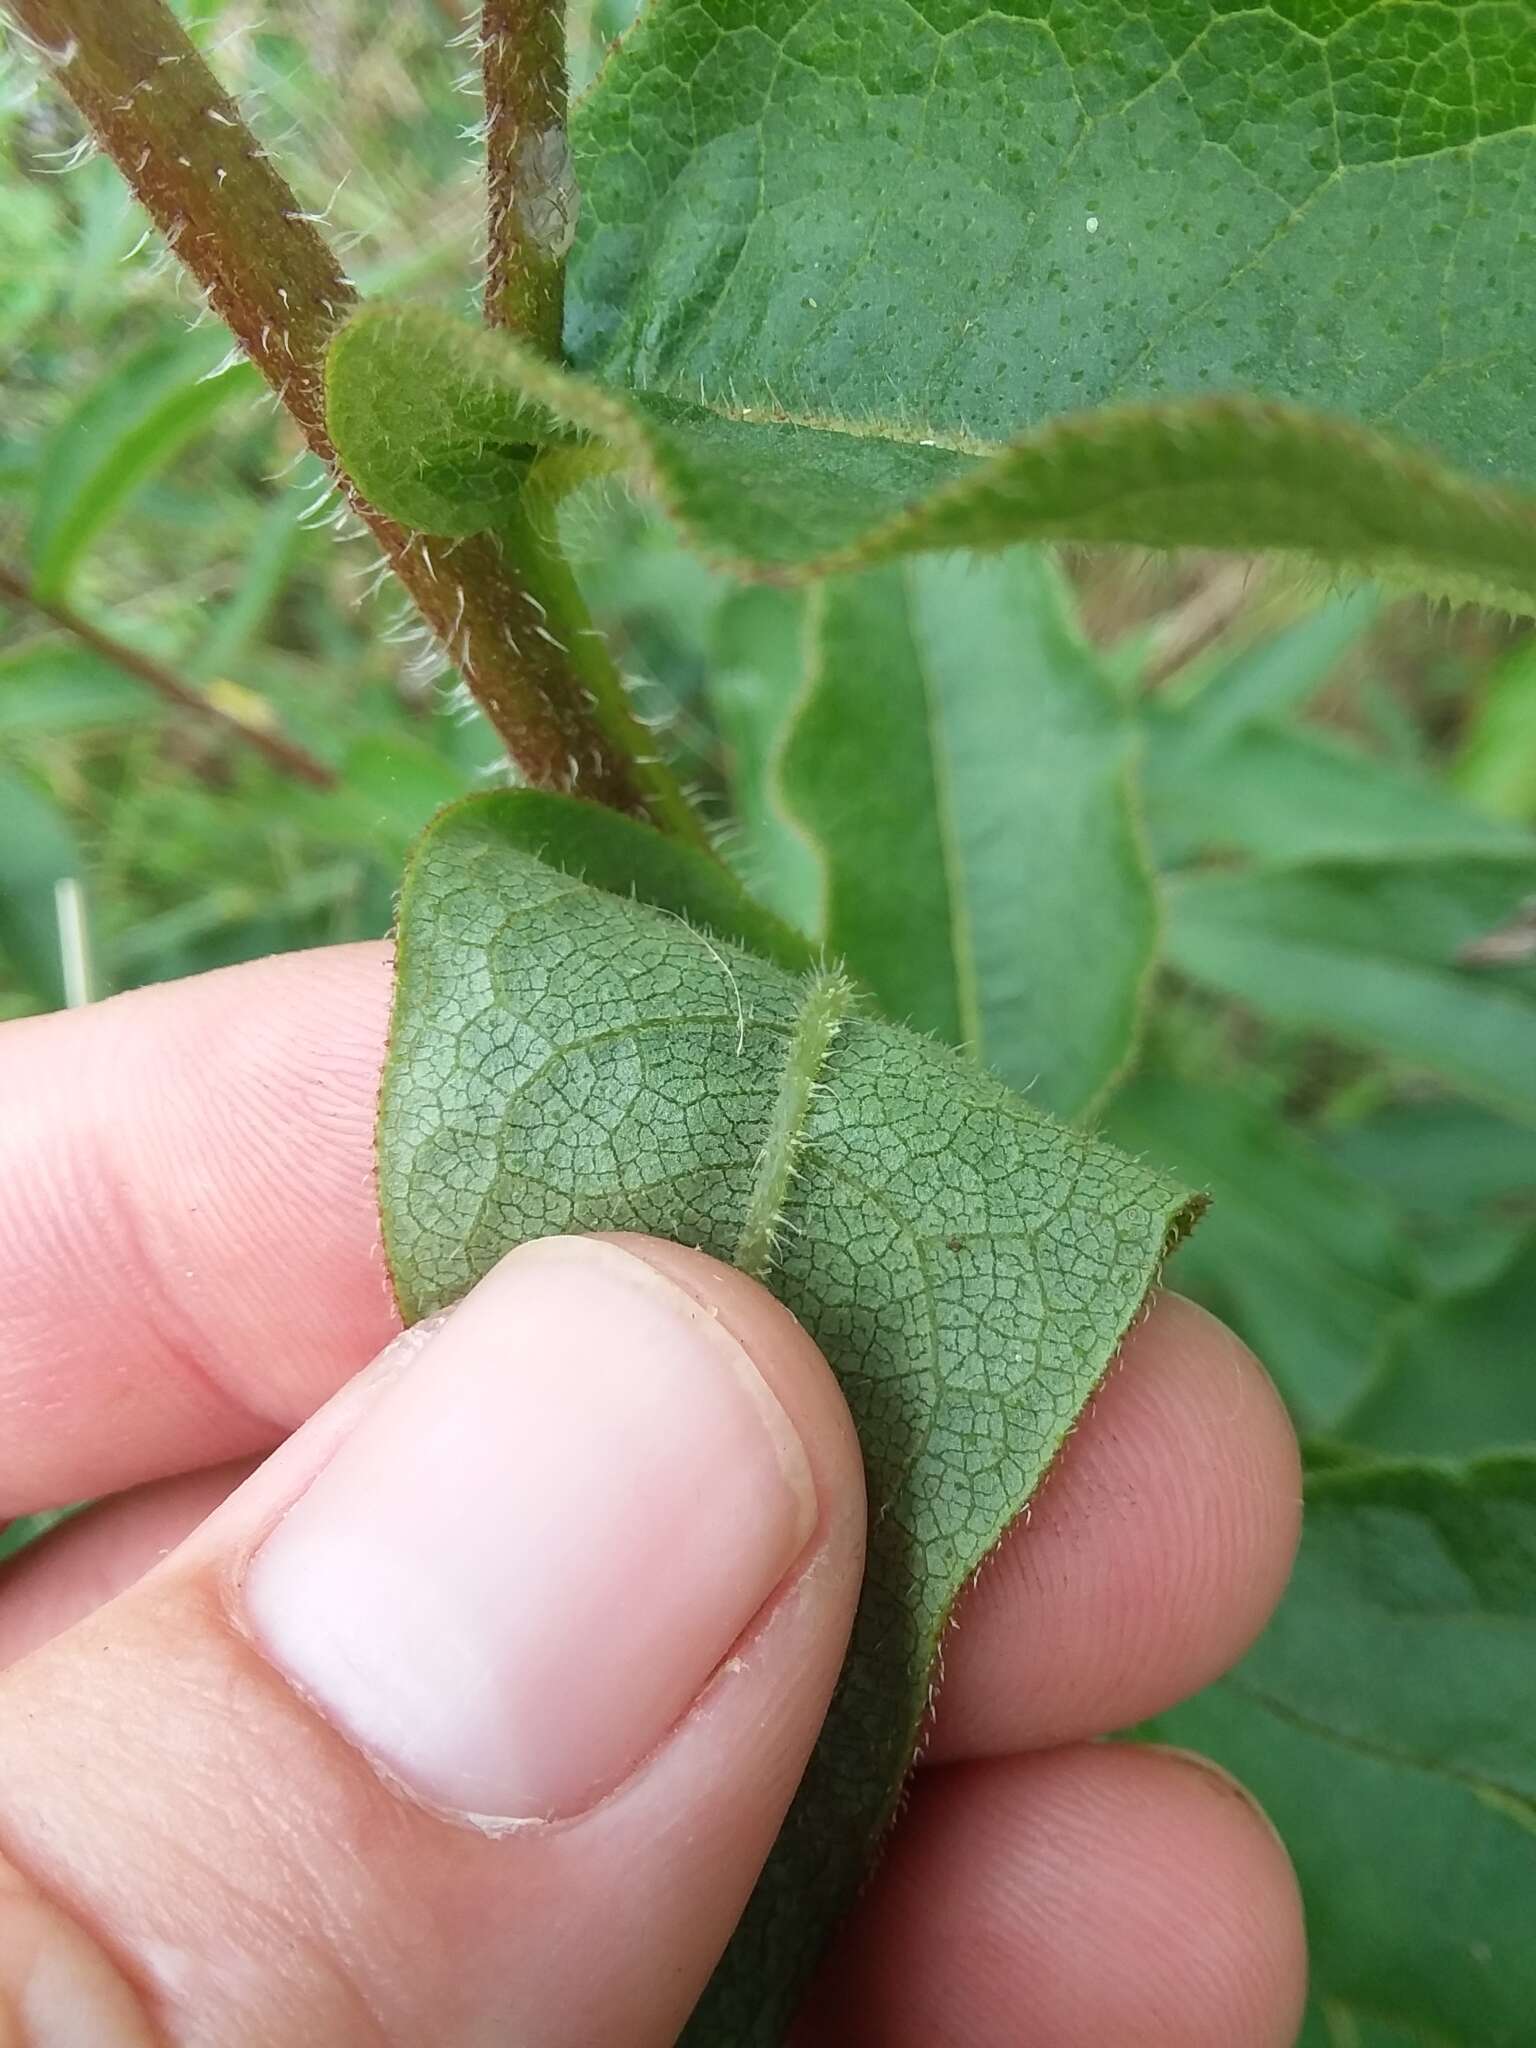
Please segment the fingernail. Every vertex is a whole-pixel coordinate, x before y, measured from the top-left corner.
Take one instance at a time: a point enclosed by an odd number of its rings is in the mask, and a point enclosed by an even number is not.
[[[700,1304],[635,1254],[600,1239],[544,1239],[511,1253],[458,1307],[407,1371],[384,1392],[251,1558],[240,1589],[246,1629],[260,1649],[318,1711],[421,1800],[490,1824],[580,1814],[630,1774],[676,1725],[804,1548],[817,1517],[811,1469],[791,1421],[743,1348]]]

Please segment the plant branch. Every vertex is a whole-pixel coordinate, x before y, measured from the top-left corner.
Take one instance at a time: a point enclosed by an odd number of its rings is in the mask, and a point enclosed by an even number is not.
[[[623,701],[594,703],[573,652],[545,625],[545,609],[496,538],[486,535],[451,543],[407,532],[368,503],[340,468],[325,425],[324,366],[328,341],[357,298],[333,254],[163,0],[7,0],[12,10],[161,230],[268,381],[381,545],[396,574],[497,728],[529,782],[576,793],[702,839],[702,828],[665,764],[644,757],[643,732]]]
[[[563,355],[564,261],[574,233],[577,203],[566,133],[567,89],[563,7],[558,0],[484,0],[481,18],[481,54],[486,123],[488,239],[485,315],[488,324],[518,333],[556,361]]]
[[[170,704],[205,721],[261,753],[273,766],[315,787],[332,787],[337,779],[335,771],[321,759],[279,733],[249,725],[224,712],[162,662],[108,635],[65,604],[39,596],[23,576],[0,562],[0,595],[37,612],[119,669],[141,681]]]

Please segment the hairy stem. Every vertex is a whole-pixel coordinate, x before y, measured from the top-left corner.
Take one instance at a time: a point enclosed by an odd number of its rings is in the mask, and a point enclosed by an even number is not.
[[[563,7],[558,0],[484,0],[481,18],[481,48],[486,124],[488,240],[485,316],[488,324],[513,330],[557,361],[562,354],[565,258],[574,232],[577,201],[566,137],[567,90]]]
[[[66,605],[38,596],[23,575],[0,563],[0,596],[31,608],[122,671],[136,678],[174,707],[192,715],[263,755],[271,765],[315,787],[331,787],[337,779],[334,769],[299,744],[273,731],[248,725],[222,711],[160,661],[110,636]]]
[[[641,772],[629,755],[630,733],[609,704],[595,703],[568,646],[544,625],[542,602],[525,586],[512,552],[490,535],[450,543],[408,532],[373,508],[341,470],[325,425],[324,366],[326,344],[357,298],[331,251],[162,0],[6,0],[155,221],[376,536],[399,579],[485,709],[528,781],[643,815],[656,815],[655,790],[667,788],[666,822],[698,839],[703,833],[665,767],[650,761]]]

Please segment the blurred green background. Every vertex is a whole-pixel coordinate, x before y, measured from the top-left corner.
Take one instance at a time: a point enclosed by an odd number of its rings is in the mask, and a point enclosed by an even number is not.
[[[1109,1131],[1217,1197],[1172,1277],[1228,1319],[1268,1361],[1306,1435],[1362,1450],[1450,1455],[1536,1445],[1536,642],[1529,626],[1367,590],[1306,589],[1279,566],[1203,556],[1158,562],[1081,552],[1067,562],[1081,619],[1137,728],[1142,822],[1170,906],[1217,878],[1224,888],[1172,919],[1138,1060],[1104,1113]],[[506,776],[495,739],[377,580],[372,545],[345,523],[315,464],[207,319],[108,164],[84,149],[77,120],[14,41],[0,59],[0,568],[50,609],[0,595],[0,1017],[15,1017],[280,950],[385,933],[405,847],[439,803]],[[367,291],[416,291],[462,307],[476,290],[480,219],[472,51],[450,47],[465,22],[454,0],[210,0],[181,9]],[[738,590],[682,553],[647,507],[612,487],[573,505],[568,534],[595,614],[746,878],[791,909],[805,873],[762,766],[796,689],[793,599]],[[238,727],[288,735],[336,778],[324,790],[270,764],[238,733],[168,704],[123,662],[145,655]],[[578,76],[621,25],[622,0],[572,24]],[[1337,2032],[1308,2039],[1381,2044],[1478,2036]]]

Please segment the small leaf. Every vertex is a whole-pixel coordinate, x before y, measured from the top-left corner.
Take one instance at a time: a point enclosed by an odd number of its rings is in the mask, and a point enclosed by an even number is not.
[[[476,352],[464,343],[476,331],[426,308],[413,306],[368,313],[343,329],[329,352],[326,377],[329,428],[351,475],[368,498],[408,526],[445,537],[467,535],[498,524],[517,504],[530,463],[541,444],[568,436],[535,404],[523,401],[477,373]]]
[[[1536,1016],[1536,964],[1467,964],[1469,951],[1515,929],[1536,892],[1536,851],[1516,850],[1446,858],[1329,862],[1179,878],[1169,889],[1169,958],[1182,972],[1284,1024],[1318,1031],[1431,1072],[1525,1121],[1536,1119],[1536,1061],[1531,1057]]]
[[[1308,2042],[1441,2043],[1447,2048],[1527,2048],[1536,2000],[1536,1947],[1530,1939],[1531,1898],[1536,1897],[1536,1765],[1529,1737],[1530,1703],[1536,1695],[1536,1458],[1509,1456],[1461,1466],[1344,1459],[1311,1472],[1301,1553],[1290,1588],[1271,1627],[1233,1674],[1153,1724],[1150,1734],[1213,1756],[1253,1790],[1279,1828],[1297,1868],[1308,1913],[1314,2010]]]
[[[45,597],[63,596],[86,548],[129,496],[163,467],[229,403],[260,388],[257,373],[247,362],[221,367],[225,342],[211,332],[202,331],[170,341],[155,341],[115,367],[87,393],[54,434],[40,462],[28,547],[36,589]]]
[[[849,1661],[822,1737],[763,1879],[686,2038],[740,2048],[779,2043],[832,1922],[850,1903],[889,1824],[925,1707],[933,1652],[955,1595],[1029,1496],[1103,1371],[1189,1205],[1155,1173],[1035,1113],[991,1077],[932,1044],[865,1016],[836,972],[794,976],[667,913],[605,893],[533,858],[502,797],[458,805],[435,823],[410,867],[402,900],[396,1009],[378,1133],[385,1242],[403,1312],[413,1319],[459,1297],[512,1243],[551,1232],[627,1227],[675,1238],[765,1273],[833,1360],[861,1430],[871,1502],[869,1566]]]
[[[826,939],[891,1015],[966,1048],[1008,1082],[1063,1116],[1086,1113],[1127,1062],[1133,1048],[1158,928],[1152,881],[1131,805],[1135,726],[1113,685],[1076,628],[1064,586],[1045,557],[1018,549],[985,563],[953,556],[831,580],[813,595],[812,677],[784,744],[779,773],[787,801],[825,865]]]

